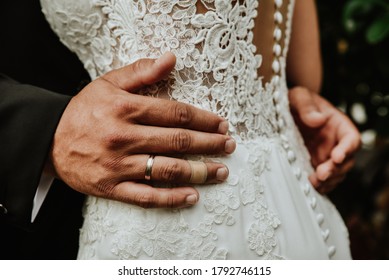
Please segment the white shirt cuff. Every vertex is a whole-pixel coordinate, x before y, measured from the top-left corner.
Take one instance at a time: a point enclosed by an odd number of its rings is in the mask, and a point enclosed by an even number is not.
[[[54,181],[54,177],[51,176],[44,173],[43,172],[35,195],[33,203],[33,207],[31,217],[31,223],[33,223],[45,199],[53,181]]]

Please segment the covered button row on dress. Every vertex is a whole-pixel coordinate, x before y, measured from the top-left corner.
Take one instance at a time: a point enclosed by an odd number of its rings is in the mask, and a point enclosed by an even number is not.
[[[286,150],[288,162],[289,162],[293,169],[294,174],[299,182],[302,178],[302,171],[300,167],[296,166],[295,162],[297,158],[295,152],[291,150],[290,145],[284,142],[288,140],[284,135],[280,135],[283,142],[283,147],[287,146]],[[305,183],[305,184],[301,182],[302,190],[307,199],[309,205],[314,212],[317,207],[317,199],[314,193],[312,196],[311,190],[311,186],[309,183]],[[317,213],[316,218],[317,222],[321,229],[324,224],[324,215],[321,213]],[[322,235],[323,239],[325,242],[329,239],[330,230],[328,229],[322,229]],[[329,257],[331,257],[335,254],[336,250],[335,246],[329,246],[328,251]]]
[[[275,26],[273,37],[275,42],[273,48],[274,59],[272,64],[272,68],[273,72],[277,75],[280,73],[281,67],[279,60],[279,56],[281,55],[282,50],[280,42],[282,38],[282,31],[280,27],[283,21],[283,17],[280,11],[279,10],[283,3],[283,1],[281,0],[276,0],[275,3],[276,10],[274,14],[274,18]]]
[[[282,145],[287,154],[287,159],[293,169],[293,172],[297,179],[302,185],[302,189],[312,210],[315,212],[317,205],[317,198],[310,192],[311,186],[309,183],[304,184],[302,181],[302,172],[301,168],[297,166],[296,161],[297,158],[295,153],[290,146],[288,137],[284,134],[285,128],[285,122],[282,116],[282,106],[280,105],[281,99],[281,94],[280,90],[276,88],[273,94],[273,102],[274,102],[277,119],[278,130],[280,134]],[[275,27],[273,35],[274,39],[274,44],[273,49],[274,59],[272,64],[272,68],[274,75],[271,81],[277,86],[280,79],[281,64],[280,63],[280,57],[282,53],[281,41],[282,37],[282,31],[280,27],[283,21],[283,17],[280,9],[283,4],[283,0],[274,0],[276,10],[274,16]],[[322,230],[321,232],[323,240],[327,243],[330,233],[330,229],[323,229],[324,223],[324,215],[321,213],[316,213],[316,219],[319,226]],[[328,246],[328,254],[329,258],[333,257],[336,252],[335,246]],[[289,10],[292,8],[289,5]]]
[[[314,212],[317,206],[317,198],[314,196],[310,196],[311,192],[311,187],[309,183],[303,184],[302,189],[309,202],[309,204]],[[321,233],[323,240],[327,243],[330,234],[330,230],[328,228],[324,229],[323,229],[325,217],[322,213],[317,213],[316,218],[318,225],[322,228]],[[329,258],[333,257],[336,252],[336,247],[334,246],[329,246],[328,249],[328,254]]]
[[[272,69],[274,73],[273,80],[274,84],[277,85],[280,79],[281,64],[280,63],[280,57],[282,53],[281,41],[282,39],[282,31],[280,26],[283,22],[283,18],[282,13],[279,11],[283,4],[283,0],[275,0],[275,12],[274,17],[275,27],[273,35],[274,39],[274,44],[273,49],[274,59],[272,65]],[[277,119],[277,124],[281,139],[283,148],[287,151],[287,155],[288,161],[292,164],[296,160],[296,156],[294,152],[290,148],[288,137],[282,133],[286,127],[285,122],[282,116],[282,112],[283,108],[280,104],[281,100],[281,95],[280,90],[276,88],[273,94],[273,102],[274,102]],[[298,167],[294,167],[294,173],[297,178],[300,179],[302,175],[302,170]]]

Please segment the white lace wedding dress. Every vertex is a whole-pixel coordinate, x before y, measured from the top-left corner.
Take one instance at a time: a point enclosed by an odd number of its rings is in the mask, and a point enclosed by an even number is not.
[[[77,54],[93,79],[106,72],[145,57],[156,58],[166,51],[171,51],[178,57],[175,70],[166,82],[145,89],[145,93],[156,96],[166,96],[219,114],[230,122],[230,133],[237,142],[237,149],[231,156],[210,158],[223,162],[229,167],[230,175],[226,183],[218,185],[198,186],[200,201],[196,206],[181,210],[147,209],[94,197],[88,197],[84,210],[85,221],[81,230],[79,258],[84,259],[342,259],[350,258],[348,233],[337,211],[328,199],[315,191],[306,177],[310,171],[309,157],[289,111],[285,73],[285,65],[294,1],[274,0],[274,38],[270,45],[273,51],[272,57],[262,57],[254,44],[254,21],[261,6],[258,0],[231,1],[224,0],[41,0],[43,10],[50,24],[65,45]],[[273,74],[267,83],[257,73],[265,59],[270,60]],[[197,10],[201,4],[203,11]]]

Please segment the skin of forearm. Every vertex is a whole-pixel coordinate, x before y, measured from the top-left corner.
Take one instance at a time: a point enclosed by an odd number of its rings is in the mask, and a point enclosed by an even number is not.
[[[322,82],[322,63],[320,46],[319,29],[315,1],[311,0],[298,1],[296,1],[293,22],[293,29],[290,41],[289,53],[287,59],[287,70],[288,82],[291,87],[299,86],[304,87],[315,93],[320,93]]]

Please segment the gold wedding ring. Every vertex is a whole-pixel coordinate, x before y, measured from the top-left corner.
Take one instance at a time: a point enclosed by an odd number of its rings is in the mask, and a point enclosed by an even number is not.
[[[191,170],[191,176],[189,182],[189,183],[198,184],[202,184],[206,181],[207,177],[207,167],[205,163],[203,162],[198,161],[194,161],[188,160]]]
[[[146,164],[145,175],[145,180],[151,180],[152,167],[153,167],[155,157],[154,155],[150,155],[148,159]]]

